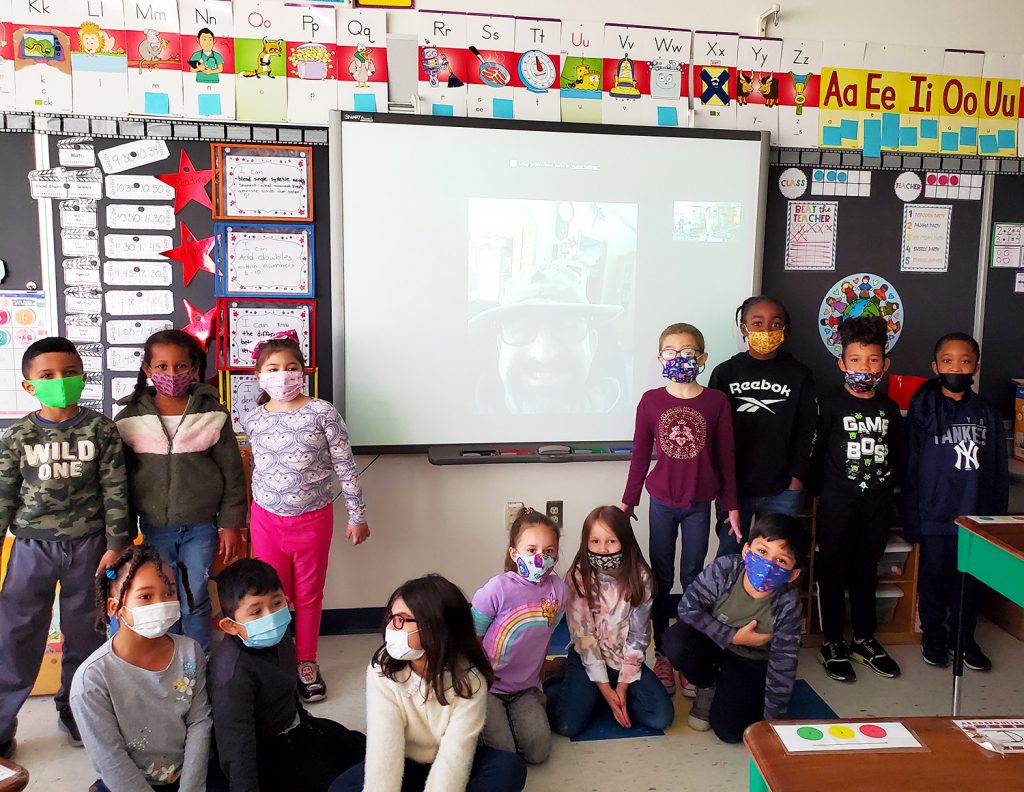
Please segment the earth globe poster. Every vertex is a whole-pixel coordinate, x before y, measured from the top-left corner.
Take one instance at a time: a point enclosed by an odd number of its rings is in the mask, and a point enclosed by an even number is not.
[[[840,358],[842,351],[839,327],[845,320],[861,316],[876,316],[885,320],[887,327],[887,352],[891,351],[899,339],[905,320],[905,307],[896,289],[886,278],[870,273],[856,273],[842,278],[824,295],[819,312],[819,333],[824,344],[835,357]]]

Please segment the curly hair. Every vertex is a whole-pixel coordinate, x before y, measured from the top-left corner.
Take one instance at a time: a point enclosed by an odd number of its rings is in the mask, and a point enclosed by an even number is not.
[[[107,601],[114,596],[118,597],[115,612],[122,608],[127,594],[138,569],[148,563],[156,565],[159,579],[171,589],[175,583],[163,571],[164,562],[156,549],[151,545],[145,543],[138,545],[132,545],[125,549],[115,562],[100,573],[96,579],[96,605],[98,612],[96,627],[98,633],[105,635],[111,619],[107,612]],[[189,584],[188,571],[184,563],[179,561],[176,565],[181,574],[187,602],[190,609],[195,607]]]

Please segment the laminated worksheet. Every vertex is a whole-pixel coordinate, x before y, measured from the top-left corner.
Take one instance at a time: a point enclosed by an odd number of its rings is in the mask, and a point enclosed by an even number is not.
[[[286,41],[287,103],[287,118],[289,122],[326,125],[330,111],[338,107],[337,77],[341,66],[337,52],[337,34],[335,18],[336,6],[328,4],[311,4],[307,5],[285,4],[284,9],[284,25]]]
[[[242,306],[233,302],[229,309],[228,349],[229,367],[235,368],[239,367],[250,368],[254,366],[253,350],[258,342],[290,330],[297,334],[300,348],[306,361],[311,361],[311,313],[308,305],[293,307],[278,305],[262,306],[258,305]]]
[[[291,226],[287,225],[259,226],[217,224],[215,235],[219,237],[217,276],[218,294],[222,296],[299,297],[314,297],[313,226]]]
[[[235,113],[238,120],[267,122],[287,121],[288,99],[288,87],[285,45],[285,5],[269,0],[234,0]]]
[[[204,119],[235,119],[235,88],[234,25],[232,0],[178,0],[184,112],[186,116]]]
[[[220,219],[240,219],[311,220],[313,216],[312,198],[311,147],[265,146],[256,145],[240,146],[215,144],[213,160],[218,175],[214,189],[213,210],[214,217]]]
[[[338,108],[345,110],[364,112],[388,112],[388,80],[386,11],[379,9],[355,9],[339,8],[337,12],[336,40]]]
[[[183,112],[183,69],[182,48],[179,26],[177,0],[128,0],[124,5],[128,66],[129,104],[131,113],[158,116],[181,116]]]

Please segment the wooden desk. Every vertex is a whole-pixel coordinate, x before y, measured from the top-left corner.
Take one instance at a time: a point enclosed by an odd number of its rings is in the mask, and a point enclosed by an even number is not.
[[[0,759],[0,767],[14,772],[15,776],[0,780],[0,792],[20,792],[28,786],[29,774],[27,770],[16,763],[6,760]]]
[[[974,519],[969,516],[956,519],[958,527],[958,568],[962,574],[960,603],[953,668],[954,686],[952,714],[959,715],[963,672],[964,609],[967,575],[972,576],[1020,606],[1024,608],[1024,520],[1008,518]]]
[[[1024,755],[1000,755],[978,746],[959,730],[950,717],[870,718],[877,723],[897,719],[914,732],[927,751],[878,752],[857,750],[838,753],[787,754],[768,722],[760,722],[748,727],[743,739],[751,755],[750,792],[863,792],[867,790],[899,790],[903,792],[921,792],[935,790],[969,790],[974,788],[1004,792],[1024,792]],[[835,722],[855,722],[854,718]]]

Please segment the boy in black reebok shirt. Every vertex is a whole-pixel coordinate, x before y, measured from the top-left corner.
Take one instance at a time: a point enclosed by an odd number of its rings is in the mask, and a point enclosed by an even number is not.
[[[840,325],[843,352],[837,364],[845,376],[845,384],[821,400],[815,455],[823,480],[817,508],[817,542],[819,550],[815,576],[818,583],[824,641],[818,658],[829,677],[843,682],[856,680],[850,659],[864,664],[883,677],[892,678],[900,675],[900,668],[875,639],[876,613],[877,565],[885,549],[894,513],[894,492],[904,455],[904,436],[900,409],[891,399],[875,390],[890,363],[886,356],[886,325],[880,317],[857,317]],[[849,590],[854,641],[848,649],[844,641],[845,590]]]

